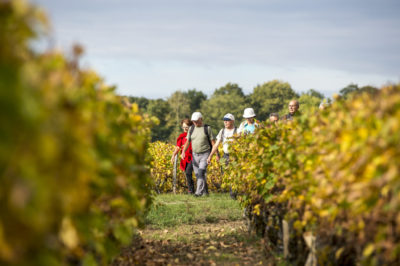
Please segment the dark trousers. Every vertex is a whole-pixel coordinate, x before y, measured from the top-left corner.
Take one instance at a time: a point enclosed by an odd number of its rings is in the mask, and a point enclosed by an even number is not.
[[[236,199],[237,197],[237,192],[236,192],[232,190],[232,186],[230,186],[230,196],[232,199]],[[224,152],[223,157],[225,164],[226,167],[229,163],[229,154],[225,153]]]
[[[224,153],[222,158],[225,160],[225,165],[226,167],[229,163],[229,154],[228,153]]]
[[[193,166],[192,161],[189,163],[187,163],[185,170],[187,184],[189,193],[192,194],[195,192],[194,189],[194,184],[192,176],[193,170]]]

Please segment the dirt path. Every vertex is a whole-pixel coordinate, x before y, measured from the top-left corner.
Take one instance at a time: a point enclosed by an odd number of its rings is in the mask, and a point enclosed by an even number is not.
[[[140,232],[131,246],[128,247],[123,250],[121,256],[114,261],[113,265],[123,266],[128,265],[267,265],[267,262],[263,254],[262,249],[261,240],[248,234],[247,229],[243,220],[237,221],[220,221],[210,224],[181,225],[174,228],[164,229],[153,229],[150,227]]]

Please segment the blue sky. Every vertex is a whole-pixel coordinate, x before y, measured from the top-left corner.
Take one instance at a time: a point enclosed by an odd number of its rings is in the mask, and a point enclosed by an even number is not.
[[[81,43],[87,50],[81,64],[96,70],[104,77],[107,83],[117,85],[120,94],[153,98],[165,98],[178,90],[196,89],[208,94],[229,82],[239,84],[247,95],[257,85],[275,79],[289,82],[298,93],[313,88],[329,96],[350,84],[382,86],[388,82],[400,82],[400,1],[396,0],[337,0],[263,0],[149,0],[145,1],[127,0],[72,0],[66,1],[34,0],[46,9],[53,25],[53,37],[56,46],[66,50],[74,43]]]

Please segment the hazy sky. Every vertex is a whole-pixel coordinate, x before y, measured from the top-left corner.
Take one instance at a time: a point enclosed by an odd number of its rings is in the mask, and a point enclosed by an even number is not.
[[[82,62],[83,66],[93,68],[103,76],[108,84],[116,84],[120,94],[153,98],[166,98],[177,90],[198,89],[208,94],[229,82],[239,84],[247,95],[257,85],[275,79],[288,81],[298,93],[313,88],[329,96],[351,83],[379,86],[400,80],[400,0],[305,0],[164,0],[68,0],[34,0],[46,9],[52,22],[55,45],[66,50],[75,42],[85,46],[86,54]]]

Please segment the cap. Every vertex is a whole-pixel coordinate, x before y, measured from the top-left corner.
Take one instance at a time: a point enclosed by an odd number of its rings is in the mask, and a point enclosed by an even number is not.
[[[224,121],[232,121],[230,120],[234,121],[235,120],[234,116],[230,113],[227,113],[223,118]]]
[[[202,119],[202,114],[199,112],[194,112],[192,115],[191,119],[192,121],[196,121],[200,119],[201,117]]]

